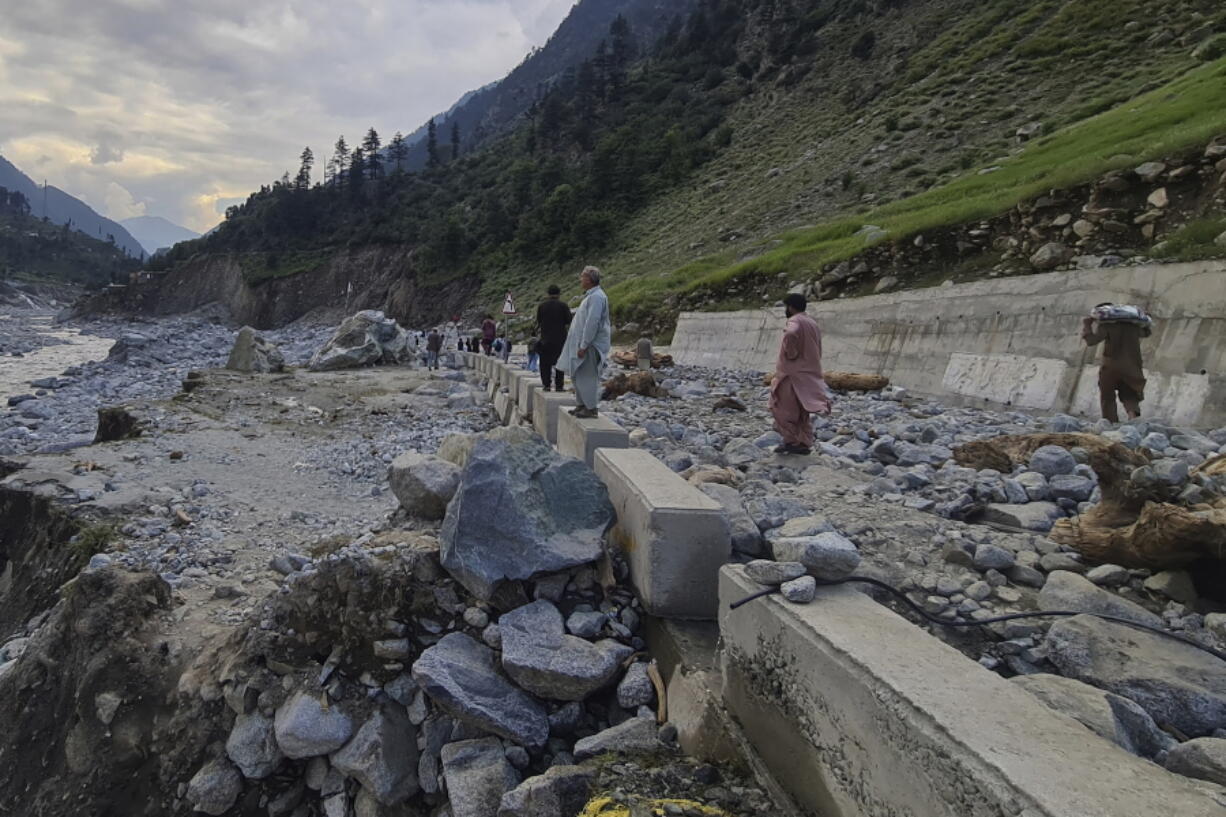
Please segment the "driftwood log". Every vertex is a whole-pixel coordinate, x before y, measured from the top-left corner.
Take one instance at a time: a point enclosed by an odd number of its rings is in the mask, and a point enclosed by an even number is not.
[[[824,372],[824,378],[828,386],[835,391],[876,391],[889,387],[890,381],[885,376],[833,371]],[[763,379],[763,385],[770,386],[774,379],[774,373],[767,373]]]
[[[611,361],[619,365],[630,368],[636,368],[638,364],[637,354],[634,349],[619,348],[613,350],[610,354]],[[651,368],[668,368],[674,365],[673,358],[669,355],[652,353]]]
[[[1134,450],[1096,435],[1071,432],[1005,436],[965,444],[954,449],[954,460],[964,466],[977,469],[990,468],[1008,474],[1016,464],[1026,463],[1037,449],[1047,445],[1084,449],[1099,480],[1102,501],[1080,516],[1057,521],[1050,534],[1052,541],[1072,547],[1092,562],[1155,570],[1183,567],[1203,559],[1226,559],[1226,499],[1218,498],[1212,503],[1186,507],[1170,501],[1170,487],[1131,480],[1132,473],[1151,461],[1145,450]],[[1201,472],[1211,474],[1226,473],[1226,457],[1212,459],[1198,467]]]
[[[628,393],[636,394],[648,397],[664,397],[668,396],[666,391],[657,384],[653,374],[648,371],[637,371],[628,374],[624,373],[619,373],[603,383],[602,400],[611,400]]]

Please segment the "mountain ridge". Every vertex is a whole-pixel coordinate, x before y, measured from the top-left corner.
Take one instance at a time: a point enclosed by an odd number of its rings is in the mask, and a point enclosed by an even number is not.
[[[46,216],[53,224],[62,225],[71,222],[72,228],[93,238],[106,241],[108,236],[113,236],[115,245],[135,258],[140,258],[145,248],[120,224],[99,214],[83,201],[52,185],[45,187],[46,199]],[[43,216],[44,189],[7,159],[0,154],[0,187],[21,193],[29,200],[32,214],[39,217]]]
[[[459,124],[463,150],[470,151],[485,145],[502,134],[539,100],[542,92],[557,82],[564,74],[592,56],[598,44],[607,37],[611,25],[620,15],[628,22],[637,48],[643,50],[652,46],[674,17],[685,16],[700,0],[582,0],[577,2],[544,45],[528,54],[521,63],[503,78],[466,94],[446,112],[435,117],[440,146],[449,139],[452,126]],[[407,168],[417,170],[424,168],[428,161],[426,140],[427,122],[405,139],[410,141]]]
[[[125,227],[142,246],[149,256],[168,249],[178,242],[198,238],[201,234],[159,216],[144,215],[121,220],[120,224]]]

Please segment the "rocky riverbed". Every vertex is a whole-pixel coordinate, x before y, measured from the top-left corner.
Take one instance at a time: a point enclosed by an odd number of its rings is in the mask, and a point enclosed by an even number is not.
[[[59,335],[69,332],[90,342],[91,359],[18,385],[5,373],[8,366],[18,369],[19,363],[0,358],[0,380],[6,382],[5,413],[0,416],[0,454],[48,453],[88,444],[94,436],[97,408],[131,400],[165,399],[175,394],[189,371],[224,365],[234,339],[234,328],[208,311],[196,315],[154,322],[109,319],[50,324],[47,315],[27,312],[14,319],[17,328],[1,338],[12,352],[26,349],[32,353],[49,345],[69,342]],[[303,364],[331,333],[332,327],[306,324],[290,326],[269,334],[291,364]]]
[[[1094,510],[1104,495],[1087,449],[1119,443],[1148,463],[1130,473],[1131,487],[1156,492],[1179,507],[1207,509],[1226,493],[1221,457],[1226,451],[1226,428],[1202,432],[1148,419],[1116,426],[1063,415],[1048,417],[943,405],[891,387],[877,393],[838,395],[832,416],[815,420],[818,443],[812,456],[776,455],[761,373],[673,367],[656,373],[670,399],[625,395],[606,405],[605,414],[630,431],[631,445],[644,447],[726,507],[732,523],[734,558],[750,563],[767,586],[807,573],[830,581],[854,572],[893,584],[926,613],[955,625],[1023,611],[1068,610],[1107,613],[1158,628],[1211,649],[1226,650],[1226,602],[1220,564],[1207,560],[1167,571],[1097,562],[1051,539],[1054,524]],[[919,622],[981,664],[1011,678],[1126,748],[1179,771],[1187,756],[1212,750],[1222,771],[1226,749],[1226,661],[1166,639],[1097,620],[1034,618],[957,629]],[[1004,435],[1044,435],[1059,445],[1043,445],[1005,471],[959,465],[955,450]],[[1143,716],[1114,738],[1106,726],[1126,716],[1094,720],[1105,705],[1104,690]],[[810,578],[784,583],[784,596],[803,602],[814,597]],[[912,616],[894,598],[869,588],[885,602]],[[1220,772],[1193,775],[1222,781]]]
[[[8,567],[0,610],[0,718],[11,725],[0,752],[0,805],[32,813],[74,815],[125,804],[142,813],[321,815],[573,815],[596,794],[591,813],[747,814],[774,810],[769,798],[739,770],[687,760],[676,747],[676,730],[659,718],[638,603],[625,584],[626,566],[606,559],[600,540],[612,510],[590,471],[521,432],[479,437],[496,423],[487,401],[462,372],[391,366],[323,372],[240,373],[215,368],[228,357],[234,329],[205,316],[154,324],[90,324],[90,333],[115,336],[112,352],[15,401],[0,422],[9,434],[0,470],[0,511],[11,525],[0,555]],[[331,331],[299,327],[275,335],[289,364],[305,364]],[[123,406],[108,415],[114,441],[93,442],[100,405]],[[592,482],[578,502],[560,503],[540,492],[578,485]],[[515,558],[494,559],[493,540],[521,549]],[[491,519],[487,497],[517,496]],[[80,714],[68,718],[64,700],[80,701]],[[541,468],[558,479],[534,484]]]

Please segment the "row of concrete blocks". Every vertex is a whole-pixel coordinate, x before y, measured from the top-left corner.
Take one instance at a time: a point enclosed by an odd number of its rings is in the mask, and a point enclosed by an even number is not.
[[[750,747],[799,812],[832,817],[1014,815],[1021,817],[1146,817],[1160,813],[1205,817],[1222,812],[1211,791],[1120,750],[1069,717],[1053,712],[1024,690],[981,667],[863,594],[848,587],[823,588],[813,605],[793,605],[771,596],[733,610],[731,604],[761,589],[738,565],[723,565],[729,554],[727,523],[717,505],[643,450],[629,449],[626,433],[609,422],[577,420],[562,410],[573,398],[542,391],[534,376],[473,355],[467,363],[509,390],[501,395],[565,453],[586,458],[607,485],[619,517],[613,536],[628,555],[634,584],[649,612],[661,618],[708,618],[718,609],[720,642],[719,665],[707,672],[681,653],[668,677],[670,710],[687,750],[701,757],[726,760],[725,753],[708,745],[712,712],[729,712],[738,726],[726,736]]]
[[[566,410],[576,404],[573,394],[545,392],[538,374],[511,366],[493,357],[461,352],[461,364],[489,379],[487,389],[502,424],[531,423],[539,435],[557,447],[560,453],[586,461],[605,484],[618,517],[611,537],[627,556],[632,582],[648,614],[673,619],[715,619],[717,612],[718,572],[731,556],[729,522],[721,506],[676,474],[646,450],[629,448],[628,431],[604,417],[579,419]]]

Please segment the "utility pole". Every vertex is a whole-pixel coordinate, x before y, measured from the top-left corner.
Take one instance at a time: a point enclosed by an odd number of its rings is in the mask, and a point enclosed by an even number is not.
[[[48,180],[44,179],[43,190],[43,208],[42,217],[45,221],[47,217],[47,181]]]

